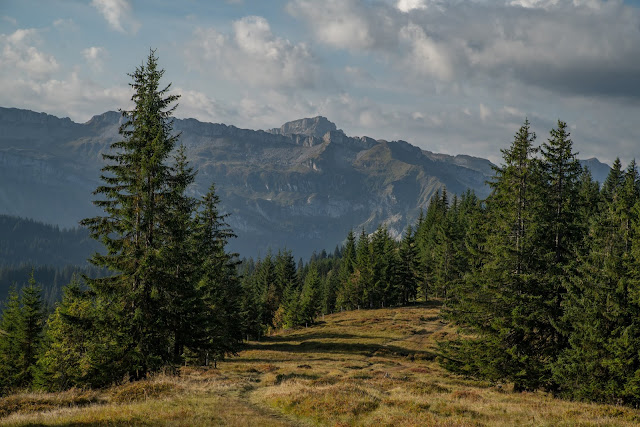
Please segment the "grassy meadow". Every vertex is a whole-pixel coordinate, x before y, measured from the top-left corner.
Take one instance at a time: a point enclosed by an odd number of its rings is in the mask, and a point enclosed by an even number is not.
[[[514,393],[509,384],[494,384],[458,377],[442,369],[435,359],[436,342],[456,333],[438,319],[439,305],[435,303],[410,307],[353,311],[326,316],[313,327],[284,331],[249,344],[239,355],[219,364],[217,369],[183,367],[179,375],[157,375],[148,380],[95,391],[75,390],[59,393],[22,393],[0,399],[0,425],[184,425],[289,426],[293,425],[460,426],[565,425],[628,426],[640,424],[640,411],[633,408],[562,401],[543,393]]]

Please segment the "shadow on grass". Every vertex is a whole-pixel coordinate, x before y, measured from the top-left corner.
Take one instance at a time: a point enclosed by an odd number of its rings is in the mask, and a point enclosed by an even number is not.
[[[259,350],[279,351],[293,353],[336,353],[356,355],[363,355],[368,357],[375,356],[385,356],[408,357],[412,359],[433,360],[436,356],[434,352],[409,350],[401,347],[389,345],[353,343],[326,342],[306,340],[298,344],[284,343],[278,343],[272,344],[267,342],[263,343],[254,343],[246,345],[246,349]]]
[[[313,333],[308,333],[294,334],[282,336],[268,336],[263,338],[262,343],[279,342],[299,342],[311,340],[337,339],[360,340],[370,340],[374,339],[385,340],[389,339],[389,337],[370,335],[359,335],[343,333],[321,332],[315,332]],[[304,331],[304,329],[294,330],[292,331]]]

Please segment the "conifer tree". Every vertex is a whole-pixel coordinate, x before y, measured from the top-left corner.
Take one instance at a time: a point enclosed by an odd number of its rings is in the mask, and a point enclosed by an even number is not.
[[[195,221],[196,225],[194,236],[198,261],[200,270],[197,288],[201,302],[204,306],[204,319],[190,326],[198,325],[205,338],[204,344],[196,344],[194,349],[204,351],[204,361],[206,365],[211,358],[215,361],[224,359],[226,355],[236,353],[242,341],[243,330],[241,312],[242,302],[241,297],[242,289],[236,273],[237,265],[237,254],[226,253],[227,242],[236,236],[225,221],[226,215],[219,212],[220,199],[215,192],[215,186],[211,185],[208,192],[203,196]]]
[[[320,286],[321,284],[317,269],[316,263],[311,263],[309,270],[305,278],[304,284],[300,292],[299,314],[298,319],[300,325],[304,324],[305,326],[313,323],[320,310],[320,299],[321,291]]]
[[[399,291],[400,296],[399,301],[401,304],[405,305],[417,298],[418,282],[418,250],[413,232],[412,227],[408,226],[401,241],[398,253],[398,275],[400,288]]]
[[[356,240],[352,229],[350,229],[347,238],[340,263],[339,277],[340,287],[338,291],[336,303],[337,308],[341,310],[351,308],[351,303],[353,292],[354,294],[352,276],[355,268],[356,256]]]
[[[21,296],[21,307],[18,326],[17,343],[20,355],[17,365],[17,380],[16,384],[19,386],[27,386],[31,385],[35,374],[37,358],[42,340],[45,317],[44,305],[42,299],[42,289],[37,285],[32,271],[29,279],[28,286],[22,289]]]
[[[554,364],[554,377],[559,385],[559,393],[563,396],[576,399],[633,404],[640,402],[640,390],[637,379],[640,374],[639,340],[640,333],[633,320],[639,315],[637,271],[640,271],[640,259],[636,254],[639,218],[638,204],[640,197],[638,186],[638,171],[633,161],[621,176],[618,162],[612,169],[602,190],[603,202],[601,212],[592,220],[587,239],[587,250],[581,254],[575,276],[571,276],[567,288],[568,292],[563,302],[565,323],[570,326],[569,345]]]
[[[525,121],[508,150],[502,150],[504,165],[495,169],[496,173],[491,185],[493,191],[487,201],[488,220],[491,225],[486,240],[485,261],[466,278],[473,285],[464,287],[469,294],[463,298],[448,313],[449,318],[481,338],[460,339],[443,345],[443,352],[447,357],[444,364],[465,374],[477,375],[496,380],[506,379],[515,383],[517,390],[534,389],[548,382],[549,374],[545,365],[547,355],[542,351],[545,347],[547,337],[541,334],[547,326],[546,321],[545,302],[540,300],[538,276],[539,260],[536,255],[537,243],[535,238],[538,227],[536,216],[539,203],[537,197],[540,191],[533,143],[536,136],[530,131],[529,122]]]
[[[443,187],[442,195],[438,190],[431,199],[424,217],[421,212],[416,228],[416,243],[418,250],[419,264],[420,268],[418,272],[419,278],[419,292],[423,297],[426,302],[430,294],[434,291],[435,275],[436,271],[435,262],[435,253],[437,242],[436,237],[438,228],[444,219],[448,206],[448,195]]]
[[[169,178],[166,205],[164,212],[162,235],[164,242],[160,248],[160,256],[166,268],[162,280],[168,284],[163,290],[164,294],[160,296],[160,309],[165,322],[169,323],[172,345],[172,363],[182,364],[185,346],[195,347],[198,340],[202,340],[199,328],[193,328],[197,324],[202,324],[197,315],[202,315],[202,302],[196,288],[200,273],[199,268],[206,254],[197,245],[204,245],[203,236],[196,236],[195,224],[193,216],[197,202],[186,194],[186,189],[195,181],[195,173],[188,163],[185,152],[185,147],[181,145],[176,154]]]
[[[322,302],[323,300],[322,309],[322,313],[333,313],[336,308],[336,303],[340,286],[338,264],[334,264],[334,267],[328,272],[323,281],[323,289]]]
[[[95,253],[91,261],[94,265],[112,270],[115,275],[98,279],[87,279],[89,287],[96,294],[101,315],[98,327],[108,335],[111,345],[102,355],[103,372],[111,373],[109,380],[121,378],[126,371],[132,379],[144,378],[150,371],[158,369],[172,358],[171,326],[162,320],[162,309],[169,286],[165,279],[166,264],[159,255],[163,242],[162,228],[166,217],[167,202],[170,198],[170,169],[166,162],[178,137],[172,134],[172,116],[178,96],[168,94],[171,85],[160,87],[160,81],[165,71],[159,69],[155,52],[151,51],[145,64],[140,66],[131,74],[134,106],[132,110],[122,112],[124,121],[119,130],[122,140],[111,145],[111,151],[103,156],[107,164],[103,169],[102,184],[94,193],[103,197],[93,203],[104,210],[104,215],[83,220],[81,224],[89,228],[92,237],[101,241],[108,251],[104,254]]]
[[[349,298],[350,308],[362,308],[367,302],[366,296],[371,293],[373,276],[371,268],[371,249],[369,237],[363,227],[356,245],[356,259],[353,273],[351,278],[351,282]]]
[[[258,262],[254,276],[256,289],[260,298],[262,317],[261,323],[266,327],[274,327],[273,321],[275,313],[278,308],[275,304],[275,291],[276,287],[275,266],[270,251],[266,257]]]
[[[0,322],[0,395],[6,394],[11,389],[17,386],[19,378],[18,379],[20,355],[19,336],[20,332],[21,316],[20,297],[15,285],[10,288],[8,298],[4,305]]]
[[[38,360],[38,368],[35,383],[36,387],[52,391],[59,391],[74,387],[82,387],[91,383],[92,366],[91,359],[93,352],[91,348],[95,314],[92,300],[81,287],[75,276],[69,285],[63,288],[63,298],[47,321],[45,344]]]

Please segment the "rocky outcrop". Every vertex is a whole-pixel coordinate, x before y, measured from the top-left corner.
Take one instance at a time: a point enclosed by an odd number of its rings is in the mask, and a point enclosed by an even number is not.
[[[320,139],[328,132],[338,131],[336,125],[328,120],[327,118],[320,116],[312,118],[305,118],[285,123],[279,128],[270,129],[267,132],[280,135],[302,135],[315,137]],[[339,132],[343,133],[341,130]]]

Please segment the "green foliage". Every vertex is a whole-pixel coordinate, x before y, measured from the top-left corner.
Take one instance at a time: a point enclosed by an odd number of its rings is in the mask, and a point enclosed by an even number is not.
[[[189,165],[183,146],[176,150],[172,164],[169,159],[178,137],[172,134],[172,116],[178,96],[167,94],[171,85],[161,88],[160,80],[164,72],[158,68],[154,51],[132,75],[134,109],[123,112],[125,120],[120,129],[122,140],[113,144],[109,153],[104,155],[107,165],[103,168],[102,183],[94,193],[103,199],[93,202],[105,211],[103,216],[83,220],[92,236],[104,244],[107,252],[94,254],[90,262],[99,267],[109,269],[111,276],[85,279],[89,290],[85,291],[75,282],[65,290],[64,298],[48,321],[46,349],[41,353],[35,385],[48,389],[62,389],[74,386],[102,386],[121,381],[123,377],[139,379],[160,368],[184,363],[189,355],[204,363],[237,351],[242,339],[242,289],[237,273],[236,255],[227,253],[225,248],[230,238],[235,237],[217,208],[220,202],[213,185],[200,202],[187,195],[187,190],[194,180],[195,173]],[[24,307],[36,306],[29,294],[25,293]]]
[[[82,387],[88,382],[92,367],[91,362],[95,349],[90,348],[93,342],[91,335],[94,327],[95,315],[93,301],[81,287],[76,278],[64,289],[64,294],[61,302],[47,321],[45,344],[38,360],[38,368],[35,380],[35,386],[42,389],[58,391],[74,387]]]
[[[21,322],[21,308],[19,295],[15,287],[10,290],[8,299],[5,304],[0,321],[0,395],[5,393],[12,388],[17,386],[18,380],[20,353],[19,339]]]
[[[539,150],[533,146],[535,135],[530,131],[529,122],[525,122],[516,135],[510,148],[503,151],[503,166],[496,169],[496,176],[491,184],[493,192],[486,201],[488,226],[485,238],[475,235],[473,239],[485,243],[481,259],[470,264],[474,267],[465,278],[466,284],[458,289],[460,294],[447,312],[447,317],[480,338],[463,338],[459,341],[441,346],[447,367],[469,374],[496,380],[514,381],[516,390],[553,389],[557,386],[552,380],[551,365],[566,344],[561,305],[566,291],[564,276],[582,238],[578,225],[578,211],[579,178],[582,171],[575,157],[565,124],[561,121],[541,150],[541,159],[533,156]]]
[[[36,284],[32,271],[29,281],[29,285],[23,289],[19,294],[15,288],[10,290],[9,298],[0,319],[0,395],[16,388],[22,388],[30,386],[36,372],[37,357],[41,347],[42,342],[45,313],[41,295],[41,289]]]

